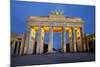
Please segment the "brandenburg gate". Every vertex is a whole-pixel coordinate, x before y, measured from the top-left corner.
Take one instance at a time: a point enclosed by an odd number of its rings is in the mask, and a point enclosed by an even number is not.
[[[61,32],[61,51],[65,53],[66,53],[66,31],[69,35],[68,34],[69,38],[69,51],[72,52],[80,52],[84,51],[84,47],[83,49],[84,44],[82,38],[83,40],[83,20],[80,18],[73,18],[65,17],[63,13],[58,11],[53,11],[55,12],[52,12],[48,15],[50,16],[30,16],[28,19],[28,32],[27,37],[25,43],[24,54],[33,54],[34,52],[35,51],[36,51],[36,54],[42,54],[44,49],[44,41],[45,33],[48,32],[49,34],[49,38],[48,49],[47,53],[53,53],[53,32]],[[35,49],[35,45],[36,39],[37,37],[37,42],[36,49]]]

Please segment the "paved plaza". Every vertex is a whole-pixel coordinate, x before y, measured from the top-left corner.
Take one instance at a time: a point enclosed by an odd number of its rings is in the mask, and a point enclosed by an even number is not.
[[[93,53],[55,53],[53,54],[42,54],[38,55],[40,54],[34,55],[29,55],[17,56],[19,55],[15,56],[12,56],[11,58],[11,62],[12,66],[19,66],[32,65],[36,65],[47,64],[51,64],[64,63],[80,62],[83,62],[88,61],[86,62],[91,61],[95,61],[95,54]]]

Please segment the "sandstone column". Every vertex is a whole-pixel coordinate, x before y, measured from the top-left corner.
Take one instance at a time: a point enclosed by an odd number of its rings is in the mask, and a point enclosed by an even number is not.
[[[33,52],[34,48],[35,42],[35,29],[33,28],[31,28],[29,34],[31,35],[29,35],[28,48],[28,54],[33,54],[34,50]]]
[[[78,52],[82,52],[82,32],[80,27],[77,27],[76,36],[77,34],[77,50]]]
[[[36,31],[33,27],[32,29],[32,33],[31,31],[32,37],[31,38],[32,42],[32,46],[33,50],[32,49],[33,53],[32,51],[33,54],[35,52],[35,48],[36,44],[35,46],[36,38]]]
[[[41,40],[40,49],[40,54],[42,54],[44,50],[44,30],[45,29],[41,28],[41,33],[40,42]]]
[[[29,36],[29,32],[25,34],[25,41],[24,50],[24,54],[28,54],[28,46]]]
[[[77,50],[76,45],[76,35],[75,28],[73,28],[73,40],[74,48],[74,52],[78,51]]]
[[[83,51],[86,52],[86,36],[87,35],[83,34]]]
[[[24,45],[25,47],[24,42],[24,36],[22,36],[21,44],[20,49],[20,55],[25,54],[23,53],[24,49]]]
[[[53,53],[53,28],[51,26],[49,29],[49,40],[48,49],[48,53]]]
[[[65,27],[62,27],[62,32],[61,36],[62,40],[61,38],[62,44],[61,43],[62,46],[62,52],[66,53],[66,34]]]
[[[14,55],[15,44],[15,40],[14,39],[11,45],[11,55]]]
[[[38,29],[38,35],[37,46],[36,53],[38,54],[42,54],[43,53],[44,41],[44,31],[40,26]]]
[[[68,32],[69,32],[69,52],[74,52],[74,48],[73,35],[73,28],[71,26]]]
[[[91,51],[90,50],[89,44],[90,40],[89,42],[89,37],[86,36],[86,40],[87,52]]]

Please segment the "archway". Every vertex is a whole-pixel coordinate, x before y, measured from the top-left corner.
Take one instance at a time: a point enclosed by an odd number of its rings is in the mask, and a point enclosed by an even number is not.
[[[61,32],[53,32],[53,53],[57,53],[61,52]]]

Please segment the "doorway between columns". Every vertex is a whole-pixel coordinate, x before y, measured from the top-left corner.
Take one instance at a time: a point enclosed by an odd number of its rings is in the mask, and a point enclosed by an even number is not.
[[[62,37],[61,39],[61,33],[63,32],[53,32],[53,53],[61,53],[61,49],[62,43],[61,41]],[[44,49],[43,53],[47,53],[48,52],[48,48],[49,38],[49,32],[45,32],[44,41],[44,48],[42,49]],[[69,52],[69,34],[70,33],[66,32],[66,38],[65,36],[66,40],[66,52]]]

